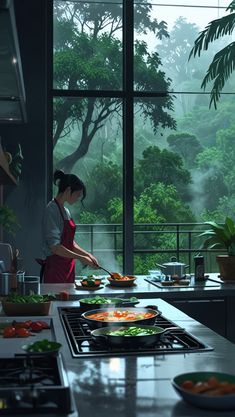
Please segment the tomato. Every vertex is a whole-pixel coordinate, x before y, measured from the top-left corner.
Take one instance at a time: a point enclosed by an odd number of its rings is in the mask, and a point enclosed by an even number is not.
[[[37,322],[32,322],[30,326],[30,329],[33,331],[40,331],[44,328],[41,322],[39,321],[35,321]]]
[[[4,328],[3,333],[3,337],[6,338],[10,338],[15,337],[16,333],[16,331],[15,327],[11,326]]]
[[[191,390],[194,386],[194,382],[191,380],[186,380],[182,383],[181,387],[185,389]]]
[[[12,322],[12,326],[16,328],[16,329],[21,328],[30,328],[30,326],[32,322],[31,320],[27,321],[21,322],[14,321]]]
[[[65,301],[69,300],[69,293],[66,291],[62,291],[59,293],[59,297],[61,301]]]
[[[49,324],[44,321],[39,320],[39,321],[36,322],[40,323],[43,329],[48,329],[51,327],[48,325]]]
[[[32,333],[28,331],[30,330],[23,328],[17,328],[19,329],[15,329],[15,332],[18,337],[27,337],[32,336]]]

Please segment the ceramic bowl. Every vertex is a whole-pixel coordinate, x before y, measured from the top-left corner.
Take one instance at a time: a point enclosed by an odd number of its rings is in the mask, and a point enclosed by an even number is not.
[[[129,275],[125,275],[130,278],[127,280],[117,280],[113,279],[110,277],[107,278],[108,281],[111,286],[122,287],[128,287],[133,286],[134,282],[135,284],[136,277]]]
[[[228,394],[224,395],[218,395],[214,396],[207,394],[198,393],[194,393],[182,387],[183,382],[188,381],[193,381],[194,383],[207,381],[209,378],[214,377],[220,382],[226,381],[230,383],[235,384],[235,375],[225,373],[215,372],[194,372],[190,373],[186,373],[178,375],[172,380],[172,384],[174,388],[181,397],[188,403],[194,406],[205,409],[218,410],[230,410],[235,409],[235,393]]]

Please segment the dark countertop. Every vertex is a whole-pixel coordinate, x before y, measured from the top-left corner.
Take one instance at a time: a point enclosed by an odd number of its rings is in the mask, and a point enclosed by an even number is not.
[[[52,315],[56,339],[63,344],[62,351],[71,385],[80,417],[157,417],[215,417],[215,412],[197,409],[183,402],[175,392],[171,385],[171,380],[175,375],[185,372],[198,370],[209,371],[219,371],[234,373],[235,365],[234,344],[223,338],[178,310],[161,299],[142,299],[140,305],[156,304],[165,316],[178,324],[210,346],[215,348],[212,352],[147,356],[142,356],[91,358],[72,358],[57,312],[57,306],[79,306],[79,301],[67,302],[53,302]],[[12,340],[0,340],[1,356],[8,356],[16,350]],[[216,412],[217,417],[234,416],[234,412]]]
[[[199,283],[197,287],[184,287],[180,288],[174,287],[160,288],[153,284],[155,283],[150,283],[145,280],[149,276],[141,275],[137,276],[136,285],[125,288],[114,287],[105,284],[107,282],[104,278],[104,285],[99,289],[93,291],[89,290],[75,289],[74,284],[41,284],[41,293],[45,294],[51,292],[59,293],[60,291],[67,290],[71,293],[72,297],[71,298],[75,297],[78,299],[83,297],[101,295],[124,296],[134,296],[142,298],[152,298],[159,297],[163,299],[172,299],[195,298],[220,297],[233,295],[233,290],[235,290],[235,281],[230,283],[221,283],[218,274],[210,274],[209,276],[213,281],[209,279],[203,283]],[[219,281],[217,283],[213,280]]]
[[[145,356],[77,359],[72,359],[68,346],[64,351],[69,376],[75,397],[80,417],[104,417],[112,415],[112,417],[154,417],[158,416],[165,417],[198,417],[203,416],[214,417],[214,412],[199,410],[184,403],[175,392],[171,385],[171,379],[178,374],[195,370],[232,372],[235,367],[234,345],[230,342],[213,332],[162,300],[147,299],[147,303],[157,304],[163,314],[212,347],[214,347],[214,351],[197,353]],[[60,325],[56,318],[56,336],[62,343],[66,344]],[[216,412],[217,417],[234,415],[234,412]],[[141,305],[146,305],[146,299],[141,301]],[[79,304],[75,301],[74,306]]]

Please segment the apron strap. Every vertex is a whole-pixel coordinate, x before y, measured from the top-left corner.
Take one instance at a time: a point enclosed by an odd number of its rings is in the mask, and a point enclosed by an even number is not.
[[[57,198],[54,198],[54,202],[55,202],[60,212],[61,216],[64,222],[65,219],[64,214],[62,210],[60,205],[56,199]]]

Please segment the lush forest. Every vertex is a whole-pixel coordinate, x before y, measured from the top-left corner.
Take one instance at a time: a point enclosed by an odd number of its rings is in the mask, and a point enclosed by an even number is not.
[[[201,29],[196,22],[191,23],[181,16],[176,19],[174,24],[169,30],[166,19],[159,22],[150,5],[144,0],[135,5],[134,81],[136,90],[168,93],[158,97],[140,97],[135,101],[134,116],[134,221],[137,229],[149,233],[136,233],[135,238],[135,249],[175,249],[175,235],[158,233],[163,229],[155,224],[172,223],[194,223],[214,219],[222,222],[226,214],[232,217],[235,210],[235,146],[235,123],[234,119],[235,103],[232,95],[225,93],[233,89],[234,77],[228,82],[217,109],[209,108],[209,93],[202,94],[200,86],[205,71],[216,50],[222,47],[226,40],[220,40],[200,58],[188,60],[195,39]],[[54,12],[54,88],[64,90],[94,90],[99,91],[114,90],[113,97],[54,97],[54,168],[61,168],[68,172],[73,172],[80,176],[87,186],[87,197],[83,206],[72,207],[72,214],[78,224],[122,224],[123,208],[122,194],[123,188],[123,169],[122,165],[123,151],[122,124],[123,102],[114,95],[122,87],[122,47],[121,34],[122,26],[120,4],[108,5],[104,3],[99,5],[68,2],[56,2]],[[171,255],[148,254],[135,256],[135,273],[144,273],[157,262],[166,261]],[[96,242],[96,248],[113,250],[113,240],[104,236]],[[141,34],[155,34],[155,45],[149,45]],[[119,232],[116,242],[117,248],[122,250],[122,240]],[[80,238],[87,247],[87,234]],[[121,265],[121,252],[116,257]],[[110,264],[113,256],[109,255]],[[186,244],[182,238],[182,245]]]

